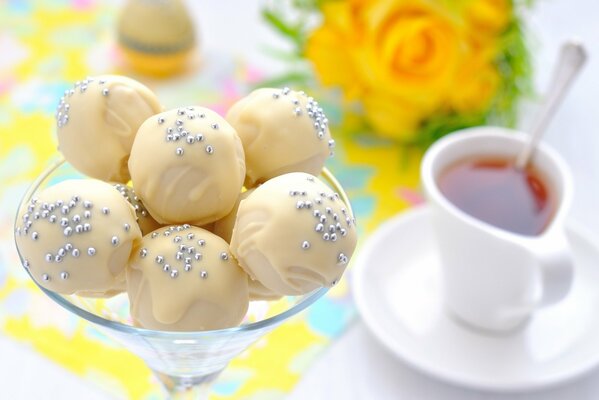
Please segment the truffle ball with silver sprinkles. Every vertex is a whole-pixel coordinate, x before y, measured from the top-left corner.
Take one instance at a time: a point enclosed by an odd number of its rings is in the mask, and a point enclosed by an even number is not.
[[[254,91],[234,104],[225,117],[237,131],[244,145],[248,173],[245,184],[246,187],[253,187],[278,175],[291,172],[305,172],[316,175],[320,173],[326,160],[332,153],[334,143],[329,130],[329,122],[318,102],[304,93],[294,91],[289,88],[278,89],[262,88]],[[273,158],[272,153],[278,155]]]
[[[106,181],[114,181],[125,182],[129,180],[128,168],[123,168],[122,160],[127,158],[138,128],[145,119],[159,112],[162,108],[157,98],[147,87],[132,79],[120,76],[104,76],[100,79],[90,77],[75,83],[73,89],[66,90],[60,100],[56,111],[57,133],[60,150],[68,161],[77,169],[89,176]]]
[[[37,282],[48,289],[63,294],[75,294],[98,297],[110,296],[122,291],[124,282],[124,273],[118,274],[118,268],[124,271],[133,242],[141,238],[141,232],[131,226],[135,221],[135,216],[131,207],[109,184],[96,180],[66,180],[39,192],[39,201],[30,200],[20,211],[18,220],[23,222],[16,229],[17,245],[21,254],[26,255],[33,278],[37,280],[43,274],[62,278],[45,281],[41,280]],[[117,237],[114,233],[114,228],[124,224],[129,225],[130,229]],[[108,216],[103,216],[101,211],[105,204],[110,204],[115,211]],[[59,210],[64,216],[59,219],[49,210]],[[84,272],[75,276],[69,274],[76,269]],[[116,249],[122,247],[124,252],[115,253]]]
[[[222,218],[231,209],[242,186],[245,175],[245,165],[242,145],[234,129],[221,117],[213,111],[199,107],[187,107],[166,111],[146,121],[139,129],[129,160],[129,166],[136,191],[144,201],[147,210],[161,224],[173,224],[188,221],[197,226],[203,226]],[[186,184],[170,185],[173,179],[184,180]],[[163,118],[164,124],[156,124],[156,118]],[[155,190],[156,186],[165,190]]]
[[[240,204],[237,216],[237,221],[231,242],[231,251],[244,270],[268,289],[279,295],[300,295],[339,279],[355,248],[357,240],[357,233],[354,226],[334,216],[349,214],[347,205],[328,187],[316,177],[303,173],[289,173],[273,178],[255,189],[253,193]],[[281,240],[283,226],[285,241]],[[251,235],[243,234],[251,231]]]
[[[229,246],[224,240],[208,231],[185,224],[161,228],[143,238],[137,250],[133,252],[127,272],[127,290],[131,304],[132,318],[141,326],[152,329],[175,330],[192,330],[215,329],[237,325],[245,314],[248,303],[248,277],[229,254]],[[157,305],[155,296],[160,296],[160,304],[168,308],[167,314],[162,314],[161,307],[149,307],[150,303]],[[203,242],[202,253],[195,251],[198,241]]]

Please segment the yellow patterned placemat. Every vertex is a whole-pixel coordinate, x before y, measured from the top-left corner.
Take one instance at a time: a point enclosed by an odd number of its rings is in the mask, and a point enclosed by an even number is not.
[[[28,346],[81,378],[89,381],[118,398],[144,399],[161,398],[163,394],[158,384],[142,361],[102,335],[88,323],[69,314],[48,299],[36,288],[20,265],[13,243],[12,224],[18,202],[28,185],[55,153],[54,111],[61,94],[72,82],[94,74],[115,72],[120,61],[112,39],[115,9],[90,0],[49,2],[6,1],[2,3],[0,15],[0,314],[0,333]],[[215,385],[212,398],[275,399],[290,391],[310,364],[334,338],[343,332],[355,315],[348,287],[349,273],[326,297],[299,316],[284,324],[234,360]],[[404,208],[420,201],[417,190],[420,153],[399,149],[388,142],[362,137],[347,138],[338,136],[336,156],[328,165],[345,187],[353,203],[362,237],[384,220]],[[184,103],[202,104],[221,112],[261,77],[259,72],[241,63],[232,61],[233,57],[221,57],[204,66],[200,74],[184,77],[171,82],[144,82],[156,90],[167,106]]]

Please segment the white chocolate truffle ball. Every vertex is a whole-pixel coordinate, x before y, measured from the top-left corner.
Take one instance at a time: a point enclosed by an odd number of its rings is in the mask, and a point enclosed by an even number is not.
[[[144,237],[133,253],[127,273],[127,289],[130,301],[131,315],[136,324],[149,329],[172,331],[194,331],[226,328],[238,325],[245,315],[248,307],[248,280],[246,275],[229,252],[229,245],[219,237],[207,231],[187,224],[162,228]]]
[[[199,226],[208,224],[223,217],[231,211],[241,190],[245,173],[244,153],[240,140],[235,131],[224,119],[211,110],[200,107],[188,107],[171,110],[151,117],[142,124],[135,139],[129,161],[129,166],[134,188],[149,212],[161,224],[175,224],[188,223]]]
[[[246,198],[252,193],[254,189],[250,189],[240,193],[240,194],[233,208],[229,214],[217,221],[213,223],[212,229],[208,229],[225,240],[230,243],[233,230],[238,210],[239,205],[242,200]]]
[[[20,210],[16,234],[16,242],[24,264],[33,278],[40,286],[62,294],[75,294],[93,297],[107,297],[123,291],[125,287],[125,270],[132,248],[141,238],[141,233],[137,224],[133,208],[110,184],[97,180],[67,180],[43,190]]]
[[[304,93],[285,89],[262,88],[254,91],[234,104],[227,114],[226,119],[237,131],[242,141],[246,159],[247,176],[245,182],[246,187],[252,187],[276,176],[291,172],[303,172],[319,175],[335,143],[330,134],[327,119],[318,103]]]
[[[114,184],[114,186],[124,198],[126,200],[133,206],[137,218],[137,222],[141,230],[142,235],[145,235],[161,227],[162,227],[149,213],[143,204],[143,203],[136,194],[133,188],[124,184]]]
[[[56,113],[59,148],[67,161],[84,174],[97,179],[126,183],[129,179],[127,164],[132,144],[137,131],[142,122],[152,115],[160,112],[162,108],[156,96],[147,87],[132,79],[121,76],[106,75],[93,78],[88,78],[75,84],[74,88],[67,90],[61,99]]]
[[[353,215],[337,194],[332,192],[330,188],[313,176],[305,173],[290,173],[273,178],[259,187],[247,198],[241,201],[231,241],[231,250],[244,270],[253,278],[275,293],[287,295],[301,295],[322,286],[332,286],[340,279],[356,246],[357,236]]]

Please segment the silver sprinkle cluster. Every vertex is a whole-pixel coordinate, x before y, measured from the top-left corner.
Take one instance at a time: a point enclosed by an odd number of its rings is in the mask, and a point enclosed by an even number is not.
[[[355,218],[351,217],[346,208],[341,206],[341,214],[334,213],[333,208],[340,200],[338,193],[330,192],[319,192],[313,197],[309,196],[306,190],[292,190],[289,191],[289,196],[294,199],[294,205],[297,210],[311,213],[314,220],[314,232],[320,236],[321,240],[328,242],[335,242],[347,236],[348,232],[355,224]],[[341,265],[347,264],[349,260],[345,254],[339,252],[337,263]],[[311,245],[310,240],[304,240],[301,244],[301,248],[305,250],[310,249]],[[314,183],[315,179],[312,177],[307,177],[308,181]]]
[[[202,146],[206,154],[211,155],[215,152],[214,146],[206,143],[206,136],[204,132],[193,132],[186,129],[185,122],[197,118],[205,120],[206,116],[203,112],[198,112],[193,107],[179,108],[175,120],[169,122],[163,115],[156,117],[157,124],[164,127],[165,137],[166,142],[176,143],[175,154],[182,157],[185,153],[185,148],[193,145]],[[213,130],[217,130],[221,127],[216,123],[211,123],[209,127]]]
[[[122,196],[133,206],[138,219],[141,217],[148,217],[149,213],[143,204],[141,200],[136,194],[133,188],[126,185],[120,184],[114,184],[113,186],[117,189]],[[127,232],[130,229],[126,228]]]
[[[92,201],[83,199],[81,195],[74,195],[70,199],[53,202],[41,202],[36,198],[32,198],[27,205],[26,211],[22,216],[21,224],[17,226],[15,234],[19,236],[28,236],[33,242],[43,239],[41,234],[34,228],[43,221],[48,224],[54,225],[56,230],[65,238],[65,244],[54,251],[47,252],[44,257],[45,262],[60,264],[68,257],[78,258],[82,255],[94,256],[97,252],[96,247],[78,248],[73,245],[69,238],[76,235],[83,235],[93,230],[94,210],[101,210],[100,215],[95,217],[98,218],[109,214],[109,207],[96,207]],[[108,239],[113,246],[117,247],[121,241],[117,234]],[[62,280],[68,279],[70,274],[63,270],[59,275]],[[41,278],[45,281],[49,281],[53,278],[47,273],[42,273]],[[29,260],[24,260],[23,265],[28,270],[31,266]],[[125,233],[129,230],[125,228]]]
[[[290,100],[292,106],[293,114],[298,117],[305,115],[311,119],[316,135],[319,140],[324,140],[329,121],[319,103],[302,91],[297,92],[299,96],[306,98],[307,100],[305,107],[302,106],[302,102],[297,97],[293,95],[291,89],[285,87],[277,92],[273,93],[273,99],[277,100],[286,98]],[[335,141],[332,139],[328,139],[328,144],[330,151],[329,155],[333,157],[334,153]]]
[[[70,103],[68,102],[71,97],[77,93],[82,94],[86,92],[89,88],[94,87],[94,90],[99,90],[103,96],[109,96],[109,89],[102,86],[107,82],[103,80],[88,77],[84,80],[75,82],[73,88],[65,90],[64,95],[60,98],[55,115],[58,128],[61,128],[67,124],[69,120]]]
[[[188,224],[176,226],[171,226],[161,231],[154,231],[151,235],[151,239],[161,236],[172,238],[173,247],[172,258],[164,254],[151,254],[147,247],[141,248],[138,253],[139,258],[144,258],[151,257],[154,263],[173,279],[179,278],[181,271],[189,274],[195,270],[199,269],[198,276],[202,279],[208,279],[208,272],[201,268],[201,262],[205,260],[204,256],[202,250],[206,245],[206,239],[198,238],[193,232],[186,232],[192,227]],[[230,254],[227,252],[221,252],[218,256],[218,260],[206,260],[210,262],[219,262],[221,263],[230,261]]]

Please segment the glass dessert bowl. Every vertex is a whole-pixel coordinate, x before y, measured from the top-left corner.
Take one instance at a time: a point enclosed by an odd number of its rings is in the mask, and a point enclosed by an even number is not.
[[[288,296],[275,301],[252,301],[243,322],[240,326],[225,329],[191,332],[175,332],[151,330],[134,326],[129,315],[129,301],[125,293],[106,299],[87,298],[74,295],[62,295],[44,288],[38,285],[47,296],[70,312],[90,322],[105,334],[115,340],[132,353],[140,357],[155,374],[168,392],[171,398],[204,398],[208,395],[211,383],[228,364],[231,360],[260,338],[293,316],[305,309],[329,291],[327,287],[322,287],[302,296]],[[60,157],[50,164],[32,184],[20,202],[19,209],[30,201],[40,190],[67,179],[84,177]],[[351,207],[346,194],[335,178],[328,170],[324,169],[320,177],[339,195],[351,214]],[[24,262],[23,255],[19,252],[22,264]]]

